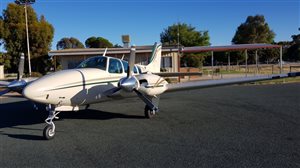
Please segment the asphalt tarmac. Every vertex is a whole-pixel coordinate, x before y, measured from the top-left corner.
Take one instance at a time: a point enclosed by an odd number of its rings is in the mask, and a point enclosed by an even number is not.
[[[59,115],[60,119],[56,121],[56,137],[49,141],[42,139],[42,131],[45,126],[44,119],[48,116],[44,110],[34,111],[31,103],[22,98],[17,97],[9,98],[0,98],[0,167],[121,167],[231,167],[300,167],[300,84],[283,84],[279,85],[266,85],[232,86],[170,93],[164,94],[161,98],[159,115],[150,120],[144,119],[143,114],[144,104],[136,98],[93,105],[87,110],[76,112],[66,112]]]

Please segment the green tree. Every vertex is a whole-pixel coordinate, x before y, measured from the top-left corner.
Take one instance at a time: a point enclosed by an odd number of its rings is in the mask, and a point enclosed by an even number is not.
[[[193,46],[206,46],[210,44],[209,41],[210,37],[209,39],[208,31],[203,31],[205,32],[199,31],[197,31],[196,28],[190,25],[188,25],[185,23],[177,23],[179,24],[174,24],[165,29],[164,30],[160,35],[161,44],[162,43],[165,45],[177,45],[178,43],[178,33],[179,35],[179,44],[186,47]]]
[[[10,68],[11,68],[10,62],[10,58],[7,54],[3,53],[0,52],[0,65],[4,65],[5,70],[9,69]]]
[[[245,23],[242,23],[237,29],[232,41],[235,44],[242,44],[261,43],[266,43],[271,44],[274,40],[275,34],[270,28],[263,15],[257,15],[255,16],[248,16]]]
[[[300,61],[300,34],[296,35],[293,35],[292,38],[293,40],[291,44],[292,44],[287,50],[286,54],[285,55],[285,60],[290,61]]]
[[[0,37],[8,54],[11,58],[11,66],[13,71],[17,71],[20,53],[24,53],[27,60],[27,46],[25,26],[25,20],[24,7],[11,3],[10,3],[4,11],[3,9],[3,17],[0,18],[1,30]],[[37,15],[32,7],[28,6],[27,8],[29,33],[30,49],[32,61],[32,70],[35,71],[45,72],[47,70],[44,68],[49,66],[44,63],[45,56],[48,55],[48,51],[50,50],[51,44],[53,38],[54,30],[53,26],[48,22],[46,20],[44,16],[40,16],[39,20]],[[40,63],[43,62],[43,64]]]
[[[265,43],[269,44],[274,43],[275,34],[270,28],[263,15],[256,15],[254,16],[248,16],[245,22],[240,25],[237,29],[235,34],[232,40],[232,43],[237,44],[244,44],[261,43]],[[273,61],[277,59],[278,55],[274,50],[270,51],[268,50],[264,50],[266,51],[259,51],[258,53],[263,60],[261,61]],[[255,51],[249,51],[248,53],[249,59],[249,63],[251,63],[255,62]],[[240,53],[237,53],[237,57],[239,58],[238,62],[242,62],[245,58],[244,59],[244,54]]]
[[[4,35],[3,31],[4,33],[4,28],[3,19],[0,15],[0,47],[2,45],[3,41],[2,40]]]
[[[68,38],[66,37],[64,38],[63,38],[59,41],[58,42],[56,46],[57,50],[67,49],[74,48],[84,48],[84,45],[77,39],[73,37]]]
[[[112,48],[113,46],[113,44],[108,40],[102,37],[93,37],[95,36],[88,38],[85,42],[86,47],[89,48]]]
[[[209,43],[210,38],[208,32],[209,31],[197,31],[195,27],[192,26],[185,23],[177,23],[179,24],[174,24],[165,29],[164,30],[160,35],[160,41],[165,45],[179,45],[187,47],[192,46],[205,46],[210,45],[210,41]],[[194,54],[185,54],[181,59],[181,65],[186,66],[193,67],[197,67],[201,66],[204,59],[207,54],[208,53],[196,53],[198,54],[192,53]],[[179,40],[178,42],[178,38],[179,36]]]

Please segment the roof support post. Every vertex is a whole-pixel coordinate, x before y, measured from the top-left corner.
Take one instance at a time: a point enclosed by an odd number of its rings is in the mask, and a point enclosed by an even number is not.
[[[256,68],[256,76],[258,73],[258,69],[259,71],[258,66],[258,52],[259,51],[255,50],[255,54]]]
[[[180,55],[179,46],[178,44],[177,58],[177,67],[178,65],[177,69],[178,67],[177,71],[180,72],[180,66],[181,68],[180,61]],[[179,75],[178,80],[178,82],[182,81],[179,79],[181,78]]]
[[[280,73],[284,72],[283,71],[283,67],[282,56],[283,55],[282,52],[282,46],[280,46]]]
[[[229,51],[228,53],[228,70],[232,69],[231,68],[230,53]]]
[[[248,61],[248,57],[247,48],[245,51],[245,75],[247,78],[248,68],[248,64],[247,59]]]
[[[214,63],[213,65],[214,61],[214,53],[215,52],[211,51],[211,65],[212,77],[213,79],[214,67]]]

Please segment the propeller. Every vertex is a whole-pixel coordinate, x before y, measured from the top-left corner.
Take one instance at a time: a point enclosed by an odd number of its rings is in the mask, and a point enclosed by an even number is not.
[[[26,86],[27,82],[23,80],[22,79],[24,72],[24,64],[25,60],[24,53],[21,53],[19,62],[18,71],[18,75],[17,80],[15,80],[9,83],[7,82],[1,82],[1,87],[6,88],[6,89],[1,91],[0,94],[0,96],[4,95],[12,91],[15,91],[19,92],[23,90],[22,89]]]
[[[118,84],[118,87],[110,89],[105,92],[105,95],[110,96],[122,89],[128,92],[132,92],[133,90],[134,89],[138,87],[137,79],[132,75],[133,73],[134,66],[135,60],[136,49],[133,45],[130,50],[130,56],[128,66],[127,76],[123,78],[121,78]]]
[[[127,76],[123,78],[121,78],[118,84],[118,87],[113,88],[106,91],[105,94],[108,96],[110,96],[117,92],[121,90],[123,90],[127,92],[135,92],[140,99],[145,103],[146,103],[148,107],[152,110],[156,110],[158,109],[147,96],[140,92],[138,89],[140,86],[140,84],[137,78],[133,75],[134,67],[136,53],[136,49],[133,45],[130,50],[130,57],[128,63],[128,67]]]
[[[17,80],[21,80],[24,73],[24,64],[25,60],[24,53],[21,53],[20,59],[19,62],[18,72],[18,76]]]

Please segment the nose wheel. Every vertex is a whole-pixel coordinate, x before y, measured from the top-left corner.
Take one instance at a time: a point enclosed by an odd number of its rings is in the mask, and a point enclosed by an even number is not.
[[[50,104],[47,108],[47,111],[49,111],[49,115],[45,121],[47,124],[48,125],[44,128],[43,133],[43,135],[44,139],[49,140],[53,139],[55,135],[55,125],[53,121],[53,119],[58,119],[57,115],[61,112],[57,112],[53,109],[56,109],[52,106]]]
[[[55,127],[56,126],[48,125],[44,128],[43,133],[43,137],[47,140],[53,139],[55,134]]]

